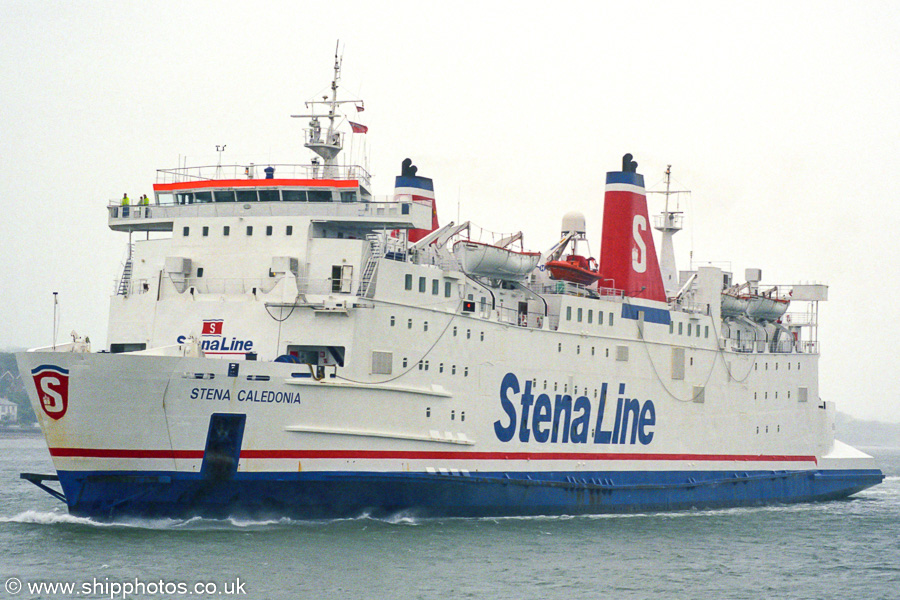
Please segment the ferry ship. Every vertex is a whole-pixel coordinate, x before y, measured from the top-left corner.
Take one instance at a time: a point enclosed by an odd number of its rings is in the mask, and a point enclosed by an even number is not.
[[[189,167],[161,170],[148,203],[106,206],[109,228],[128,235],[127,258],[111,299],[107,348],[92,352],[87,338],[23,353],[17,357],[57,473],[21,475],[64,501],[72,514],[92,517],[226,515],[326,518],[402,514],[429,516],[547,515],[688,509],[828,500],[847,497],[884,480],[873,458],[834,439],[834,403],[819,396],[818,303],[828,299],[825,285],[763,285],[760,269],[747,269],[742,282],[716,265],[678,272],[672,247],[683,216],[667,207],[654,223],[662,237],[657,259],[643,178],[630,154],[606,178],[599,260],[587,254],[584,215],[565,213],[559,243],[545,252],[527,252],[520,233],[490,236],[469,223],[439,222],[433,182],[405,160],[390,199],[375,198],[366,168],[337,160],[352,135],[364,135],[365,126],[352,122],[364,104],[338,97],[341,61],[336,54],[330,96],[307,104],[305,146],[316,156],[307,164]]]

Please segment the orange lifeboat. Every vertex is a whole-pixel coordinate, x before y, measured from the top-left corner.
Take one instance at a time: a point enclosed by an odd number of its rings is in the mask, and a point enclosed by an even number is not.
[[[601,278],[596,260],[592,258],[587,258],[577,255],[570,255],[561,260],[550,261],[545,264],[546,268],[550,273],[552,279],[567,281],[587,286],[592,284]]]

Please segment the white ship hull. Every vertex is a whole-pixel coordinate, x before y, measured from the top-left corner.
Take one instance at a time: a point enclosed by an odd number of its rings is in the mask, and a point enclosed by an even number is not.
[[[429,355],[430,372],[415,369],[401,382],[363,385],[350,373],[316,382],[305,365],[203,358],[36,352],[20,355],[20,370],[26,374],[50,363],[68,372],[68,404],[64,419],[47,418],[33,387],[32,395],[71,513],[88,515],[287,514],[304,518],[405,511],[431,515],[567,514],[803,501],[845,496],[882,480],[872,458],[831,441],[832,405],[783,398],[754,402],[748,390],[772,385],[767,376],[750,377],[745,386],[731,386],[714,348],[695,350],[697,377],[709,377],[702,402],[692,401],[693,384],[665,385],[651,374],[665,362],[669,347],[631,342],[629,362],[606,358],[606,348],[622,346],[620,340],[528,329],[414,310],[418,322],[430,318],[438,342]],[[771,363],[796,365],[796,385],[815,370],[816,355],[771,356]],[[409,333],[409,354],[416,357],[435,341]],[[225,426],[235,445],[217,449],[214,428]],[[749,372],[753,358],[729,357],[731,371]],[[393,309],[379,306],[370,317],[375,323],[387,321]],[[565,396],[571,397],[571,415],[553,413]],[[530,392],[532,412],[522,427],[523,399]],[[372,324],[358,321],[359,335],[366,337]],[[466,365],[450,362],[467,347]],[[622,333],[638,324],[623,318]],[[559,338],[566,340],[565,352],[556,352]],[[230,415],[233,421],[217,422],[217,415]]]

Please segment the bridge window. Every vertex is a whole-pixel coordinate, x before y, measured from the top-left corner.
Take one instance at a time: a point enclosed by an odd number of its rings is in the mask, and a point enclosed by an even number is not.
[[[182,193],[176,193],[177,203],[182,205],[187,204],[193,204],[193,194],[189,192]]]
[[[282,190],[282,201],[289,202],[300,202],[306,200],[306,196],[305,191],[301,190]]]
[[[341,202],[356,202],[356,191],[341,191],[340,196]]]
[[[259,200],[267,202],[276,202],[280,200],[279,194],[279,190],[258,190]]]
[[[332,202],[332,195],[330,191],[314,190],[309,190],[307,193],[309,202]]]
[[[256,202],[258,199],[256,190],[236,190],[237,201],[242,202]]]
[[[200,203],[212,203],[212,192],[195,192],[194,194],[195,202]]]
[[[228,191],[215,191],[214,194],[215,202],[235,202],[235,196],[234,191],[230,190]]]

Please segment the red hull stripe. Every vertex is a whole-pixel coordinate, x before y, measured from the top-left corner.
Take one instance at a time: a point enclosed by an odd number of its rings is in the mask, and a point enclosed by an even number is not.
[[[237,179],[235,180],[210,180],[161,184],[153,184],[154,191],[173,191],[211,188],[212,189],[277,187],[284,186],[296,186],[322,188],[359,188],[358,180],[301,179]]]
[[[562,460],[621,461],[707,461],[766,462],[817,462],[816,456],[790,455],[752,455],[696,454],[624,453],[532,452],[396,451],[337,450],[243,450],[240,458],[249,459],[393,459],[416,460]],[[50,448],[50,455],[58,457],[108,458],[189,459],[203,459],[203,450],[153,450],[62,448]]]

